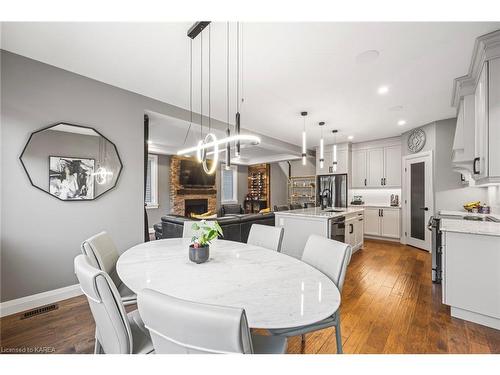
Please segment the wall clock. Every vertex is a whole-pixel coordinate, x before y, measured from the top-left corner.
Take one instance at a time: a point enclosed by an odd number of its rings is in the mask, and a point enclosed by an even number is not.
[[[419,152],[424,147],[426,140],[426,136],[424,131],[420,128],[416,129],[414,129],[410,134],[408,138],[407,145],[409,151],[413,153]]]

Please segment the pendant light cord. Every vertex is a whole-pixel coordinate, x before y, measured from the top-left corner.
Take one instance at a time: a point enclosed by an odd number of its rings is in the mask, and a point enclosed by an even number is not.
[[[211,24],[209,24],[208,29],[208,124],[209,134],[211,131]]]
[[[230,25],[227,21],[226,36],[227,41],[226,48],[226,54],[227,52],[226,61],[226,97],[227,125],[227,130],[229,130],[229,116],[230,110],[229,105],[230,107],[229,92],[229,62],[230,58],[229,49],[230,45],[229,40],[229,29]]]
[[[190,39],[190,76],[189,83],[190,81],[189,93],[190,91],[189,98],[190,118],[190,123],[187,131],[185,136],[183,144],[185,145],[192,126],[193,117],[192,100],[192,86],[193,66],[193,41],[194,40]]]
[[[240,24],[241,23],[237,22],[237,47],[236,45],[237,51],[237,78],[237,97],[236,95],[237,101],[237,112],[239,112],[239,107],[240,109],[239,102],[239,94],[240,74]]]
[[[201,40],[200,45],[200,138],[203,139],[203,31],[200,36]]]

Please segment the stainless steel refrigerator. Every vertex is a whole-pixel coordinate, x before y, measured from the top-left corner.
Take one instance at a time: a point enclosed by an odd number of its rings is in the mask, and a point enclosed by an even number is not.
[[[347,207],[348,193],[347,174],[335,174],[331,175],[322,175],[318,176],[317,187],[317,204],[323,208],[330,207]]]

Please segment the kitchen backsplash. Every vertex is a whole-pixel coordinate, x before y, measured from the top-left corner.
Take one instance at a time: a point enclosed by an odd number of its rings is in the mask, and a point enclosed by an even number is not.
[[[374,204],[372,205],[390,205],[390,198],[392,194],[397,194],[401,205],[401,189],[350,189],[348,193],[349,197],[349,203],[351,202],[354,195],[361,195],[366,205]]]

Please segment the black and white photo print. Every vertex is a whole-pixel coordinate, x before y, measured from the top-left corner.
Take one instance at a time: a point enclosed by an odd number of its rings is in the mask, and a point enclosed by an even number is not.
[[[49,193],[55,196],[62,200],[90,200],[94,199],[94,159],[76,158],[71,157],[49,156]]]

